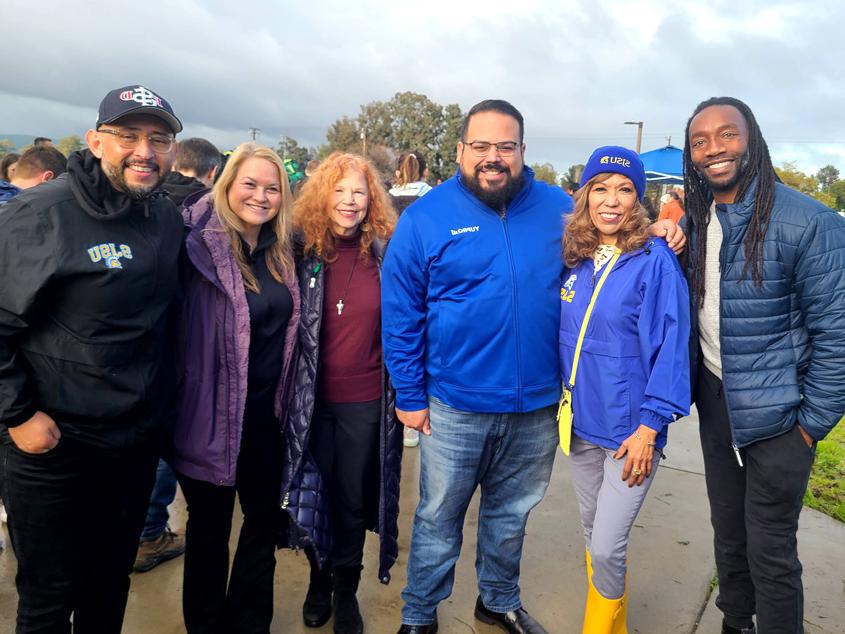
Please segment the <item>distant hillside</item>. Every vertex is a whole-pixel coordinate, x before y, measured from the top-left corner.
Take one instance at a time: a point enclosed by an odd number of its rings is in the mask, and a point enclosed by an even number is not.
[[[8,134],[0,133],[0,140],[8,139],[14,143],[17,149],[29,145],[31,145],[36,135]],[[54,141],[58,141],[58,139],[54,139]]]

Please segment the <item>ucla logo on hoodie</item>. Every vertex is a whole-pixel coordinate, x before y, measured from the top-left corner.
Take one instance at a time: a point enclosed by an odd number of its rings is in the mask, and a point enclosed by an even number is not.
[[[133,257],[131,246],[125,244],[121,244],[117,246],[113,243],[103,243],[89,248],[87,252],[92,262],[96,263],[102,261],[107,269],[123,269],[121,259],[131,260]]]

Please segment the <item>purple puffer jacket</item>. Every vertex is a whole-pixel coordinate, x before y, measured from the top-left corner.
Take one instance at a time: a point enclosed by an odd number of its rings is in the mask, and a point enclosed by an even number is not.
[[[178,389],[172,433],[172,466],[177,472],[190,478],[227,486],[234,486],[247,391],[248,359],[250,336],[249,310],[241,274],[231,249],[229,239],[211,205],[210,195],[206,195],[184,210],[183,214],[187,229],[182,275],[183,300],[179,314],[177,359]],[[293,312],[286,330],[283,368],[276,392],[275,409],[281,431],[291,394],[293,359],[300,314],[300,292],[292,271],[285,283],[293,299]]]

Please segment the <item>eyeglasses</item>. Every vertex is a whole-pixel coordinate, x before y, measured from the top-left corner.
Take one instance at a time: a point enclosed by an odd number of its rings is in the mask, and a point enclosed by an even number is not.
[[[172,148],[175,140],[171,137],[161,134],[145,135],[141,135],[135,132],[124,130],[116,130],[105,128],[101,128],[97,131],[110,134],[116,137],[119,145],[125,149],[135,149],[139,144],[142,136],[145,136],[151,148],[155,153],[162,154],[168,153]]]
[[[476,157],[481,157],[486,156],[489,152],[491,147],[495,146],[498,154],[503,157],[508,157],[514,154],[520,144],[513,141],[509,141],[496,143],[492,143],[484,141],[473,141],[464,143],[468,145]]]

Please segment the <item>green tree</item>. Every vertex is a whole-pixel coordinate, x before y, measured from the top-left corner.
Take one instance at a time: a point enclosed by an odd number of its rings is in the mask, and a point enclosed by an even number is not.
[[[552,164],[548,163],[542,164],[536,163],[531,165],[531,169],[534,171],[536,180],[545,182],[552,185],[558,185],[558,179],[556,171]]]
[[[345,117],[332,124],[327,132],[327,144],[321,147],[321,156],[336,150],[362,152],[364,144],[360,135],[365,134],[368,155],[378,147],[383,146],[399,152],[413,150],[421,152],[428,164],[431,179],[449,178],[454,172],[455,149],[463,116],[457,103],[442,106],[432,101],[425,95],[411,92],[396,93],[388,102],[375,101],[362,105],[360,114],[353,120]],[[380,150],[380,159],[387,155],[386,151]]]
[[[809,176],[797,169],[795,163],[786,162],[779,168],[775,166],[775,171],[780,178],[782,182],[790,187],[806,194],[812,195],[818,192],[819,188],[819,183],[813,176]]]
[[[560,180],[560,184],[563,189],[573,192],[579,188],[580,184],[580,179],[585,166],[582,164],[576,164],[570,166],[561,178]]]
[[[828,191],[833,184],[839,180],[839,171],[832,165],[826,165],[820,169],[816,175],[816,178],[820,185],[823,191]]]
[[[836,180],[829,188],[827,193],[831,195],[834,200],[832,208],[838,211],[845,211],[845,180]]]
[[[457,104],[449,104],[443,108],[443,135],[434,157],[433,164],[430,170],[435,183],[437,179],[446,180],[455,174],[457,166],[457,144],[460,140],[460,134],[464,119],[464,115]]]
[[[296,140],[287,136],[283,136],[280,141],[276,149],[277,154],[284,160],[289,159],[295,160],[303,171],[308,161],[316,157],[316,150],[313,148],[307,148],[300,146]]]
[[[362,141],[360,137],[360,130],[356,121],[347,117],[344,117],[331,124],[326,134],[327,143],[319,148],[319,156],[322,160],[334,151],[338,151],[362,153]]]
[[[81,138],[77,135],[72,135],[61,138],[58,142],[56,146],[59,151],[67,157],[73,152],[80,150],[84,147]]]
[[[834,187],[835,183],[828,187],[827,191],[821,190],[819,186],[819,181],[813,176],[808,175],[798,170],[794,163],[786,162],[779,168],[775,166],[775,170],[783,183],[795,189],[812,197],[828,207],[835,208],[838,204],[836,194],[829,191]]]
[[[0,142],[0,156],[10,153],[15,151],[16,147],[15,143],[8,139],[2,139]]]

